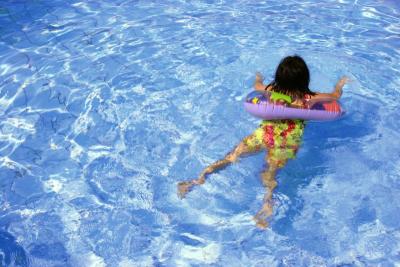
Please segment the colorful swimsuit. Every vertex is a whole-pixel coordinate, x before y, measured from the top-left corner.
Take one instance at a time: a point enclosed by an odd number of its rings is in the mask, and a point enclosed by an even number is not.
[[[300,145],[304,130],[305,122],[297,119],[291,120],[285,119],[287,120],[264,120],[256,130],[249,136],[244,139],[244,144],[252,151],[256,151],[262,148],[268,148],[268,155],[267,159],[269,164],[272,164],[278,167],[283,167],[289,159],[295,158],[296,153]]]

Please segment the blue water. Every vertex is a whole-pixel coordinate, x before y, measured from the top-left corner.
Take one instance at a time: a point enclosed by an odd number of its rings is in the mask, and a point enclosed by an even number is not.
[[[253,1],[249,0],[159,1],[107,0],[102,1],[52,0],[2,0],[0,7],[0,266],[382,266],[398,266],[400,261],[400,136],[398,129],[400,86],[400,4],[395,0]],[[345,87],[342,103],[348,114],[338,121],[308,124],[300,152],[277,176],[279,185],[274,194],[275,208],[269,230],[255,228],[252,216],[260,209],[264,191],[258,175],[266,167],[263,154],[248,157],[209,178],[206,184],[194,190],[182,201],[176,196],[177,181],[196,177],[205,166],[222,157],[242,139],[256,128],[259,122],[244,111],[241,100],[251,89],[256,71],[260,71],[270,80],[280,59],[294,53],[301,55],[310,66],[312,90],[328,92],[342,75],[347,75],[354,81]]]

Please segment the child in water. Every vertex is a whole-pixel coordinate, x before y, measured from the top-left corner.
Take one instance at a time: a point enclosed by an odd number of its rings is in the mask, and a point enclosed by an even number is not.
[[[260,210],[254,217],[257,226],[265,229],[268,225],[267,218],[272,215],[273,211],[272,206],[272,198],[273,190],[278,186],[275,177],[278,169],[284,167],[288,160],[294,158],[301,143],[305,125],[305,121],[297,119],[286,119],[284,120],[263,120],[260,126],[250,135],[246,137],[230,152],[224,158],[213,163],[204,169],[200,174],[198,178],[190,181],[185,181],[178,183],[178,194],[182,199],[188,191],[194,186],[204,184],[206,176],[236,161],[240,157],[248,154],[268,150],[265,159],[268,164],[268,168],[261,173],[262,182],[266,189],[263,206]],[[282,103],[301,108],[310,108],[315,102],[336,100],[340,98],[342,94],[342,88],[348,81],[347,77],[341,78],[337,83],[332,93],[320,93],[314,92],[309,89],[310,76],[308,68],[304,60],[300,57],[296,55],[283,58],[277,67],[274,80],[268,85],[263,84],[263,77],[257,72],[254,85],[255,90],[262,91],[271,91],[290,96],[292,102],[286,103]],[[284,98],[283,101],[288,101],[288,98]]]

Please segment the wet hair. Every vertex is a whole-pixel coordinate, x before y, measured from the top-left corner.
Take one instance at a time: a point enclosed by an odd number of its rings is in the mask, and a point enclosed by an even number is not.
[[[288,56],[282,59],[276,70],[274,81],[268,86],[272,86],[273,91],[282,93],[294,97],[299,98],[303,98],[305,94],[315,95],[316,94],[309,89],[310,75],[309,70],[304,60],[298,55]]]

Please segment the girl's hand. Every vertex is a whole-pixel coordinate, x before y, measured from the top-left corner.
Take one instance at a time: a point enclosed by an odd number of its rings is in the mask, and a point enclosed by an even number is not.
[[[260,72],[256,72],[255,84],[256,83],[263,83],[264,79],[264,78]]]
[[[340,90],[346,83],[350,82],[350,80],[347,76],[343,76],[337,83],[335,87],[338,88],[339,86]]]
[[[350,82],[350,80],[347,76],[343,76],[337,83],[335,87],[335,91],[334,93],[335,97],[340,98],[342,94],[342,89],[345,84],[349,82]]]
[[[256,72],[255,83],[254,81],[254,86],[253,86],[255,90],[262,91],[266,90],[265,89],[265,85],[263,84],[264,78],[260,72]]]

